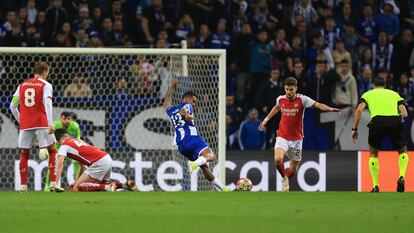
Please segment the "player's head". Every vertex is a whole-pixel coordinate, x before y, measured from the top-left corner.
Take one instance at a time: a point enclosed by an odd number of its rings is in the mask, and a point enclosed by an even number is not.
[[[194,106],[196,105],[198,98],[198,96],[194,93],[190,91],[189,91],[185,93],[184,93],[182,97],[182,101],[185,102],[192,104]]]
[[[374,88],[381,87],[385,87],[386,83],[386,80],[382,77],[376,76],[378,77],[376,77],[372,80],[372,84]]]
[[[289,99],[293,99],[295,96],[298,88],[297,85],[297,80],[291,76],[284,81],[284,86],[286,97]]]
[[[62,128],[61,129],[57,129],[54,134],[55,134],[55,137],[58,143],[61,144],[66,140],[70,138],[70,136],[68,135],[66,130]]]
[[[44,62],[37,62],[34,67],[34,73],[35,75],[39,75],[41,78],[46,79],[49,73],[49,67],[48,63]]]
[[[72,119],[72,113],[70,112],[65,112],[67,111],[63,112],[62,111],[60,118],[60,120],[64,128],[67,128],[69,126],[70,122]]]

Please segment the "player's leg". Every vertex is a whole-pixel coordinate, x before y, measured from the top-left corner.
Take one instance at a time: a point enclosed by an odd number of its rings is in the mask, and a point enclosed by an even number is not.
[[[297,140],[293,141],[289,141],[289,149],[287,153],[290,160],[290,164],[289,168],[286,173],[286,176],[290,179],[297,173],[299,166],[300,162],[302,159],[302,144],[303,140]]]
[[[280,137],[277,137],[274,149],[274,160],[276,168],[281,176],[282,178],[286,177],[286,173],[284,163],[284,156],[288,149],[288,141]]]
[[[371,192],[379,192],[379,187],[378,174],[379,170],[378,155],[378,150],[381,146],[382,142],[384,138],[384,131],[383,129],[378,127],[373,124],[369,124],[369,130],[368,143],[370,146],[369,171],[370,169],[371,179],[372,177],[373,188]]]
[[[56,162],[56,158],[57,152],[55,142],[55,138],[53,134],[49,134],[48,129],[38,129],[40,130],[36,130],[36,133],[37,139],[39,143],[39,148],[47,148],[49,155],[48,167],[49,173],[50,185],[51,191],[62,191],[64,191],[57,187],[57,172],[55,168]],[[52,189],[53,186],[53,190]]]
[[[105,182],[105,180],[112,167],[112,160],[110,156],[106,155],[99,160],[94,163],[86,170],[82,174],[75,183],[73,187],[73,191],[111,191],[110,184]]]
[[[403,130],[402,126],[400,122],[398,122],[398,126],[394,127],[393,128],[389,130],[390,134],[389,138],[390,138],[394,147],[394,148],[398,148],[399,158],[398,162],[399,168],[399,177],[397,181],[397,186],[396,190],[399,192],[404,192],[405,188],[405,177],[406,171],[409,161],[409,157],[407,153],[407,149],[404,137]]]
[[[20,150],[20,161],[19,165],[20,179],[20,192],[28,192],[27,185],[28,163],[28,162],[30,155],[30,150],[33,144],[35,136],[34,131],[35,130],[25,130],[19,132],[19,137],[18,146]]]
[[[208,162],[210,162],[216,160],[216,157],[214,153],[205,141],[200,137],[192,137],[187,141],[186,142],[186,153],[182,153],[192,162],[189,162],[190,168],[190,170],[194,171],[197,167],[200,167]]]
[[[203,174],[208,181],[212,182],[212,183],[218,190],[227,191],[229,190],[214,176],[214,175],[209,168],[207,164],[204,164],[200,166],[201,170],[202,170]]]

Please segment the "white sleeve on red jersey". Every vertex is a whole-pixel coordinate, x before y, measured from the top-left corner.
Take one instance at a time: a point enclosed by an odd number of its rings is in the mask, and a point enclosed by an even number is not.
[[[62,156],[66,157],[68,153],[70,153],[75,155],[79,155],[78,151],[72,147],[68,145],[63,144],[59,149],[58,154],[58,156]]]
[[[14,94],[13,93],[13,97],[16,97],[20,99],[20,93],[19,95],[20,89],[20,85],[19,85],[16,90]]]
[[[48,124],[51,125],[53,124],[52,113],[52,103],[53,89],[51,84],[50,83],[46,83],[45,87],[44,85],[44,90],[43,101],[45,106],[47,118]]]
[[[313,106],[315,103],[315,101],[309,97],[305,95],[300,95],[299,97],[301,98],[304,108],[308,108]]]
[[[281,95],[277,97],[276,102],[276,107],[279,107],[279,102],[282,96],[283,95]]]
[[[11,102],[9,107],[13,115],[18,123],[20,124],[20,113],[18,107],[18,101],[16,101],[15,98],[18,100],[20,99],[19,96],[20,89],[20,85],[19,85],[16,91],[13,95],[13,97],[12,102]]]

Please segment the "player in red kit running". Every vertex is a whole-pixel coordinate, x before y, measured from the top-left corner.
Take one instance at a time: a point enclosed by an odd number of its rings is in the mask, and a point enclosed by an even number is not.
[[[276,167],[283,179],[282,187],[282,191],[287,192],[289,191],[289,179],[295,175],[302,157],[303,125],[303,120],[305,108],[313,107],[322,111],[340,112],[340,109],[330,107],[324,104],[319,103],[304,95],[298,94],[296,93],[298,88],[296,79],[291,77],[286,79],[284,83],[285,95],[277,97],[276,104],[268,115],[259,126],[259,130],[263,131],[267,122],[281,110],[281,118],[276,140],[274,157]],[[290,161],[290,167],[286,173],[283,160],[286,153]]]
[[[60,177],[63,169],[63,163],[66,157],[68,157],[79,162],[83,165],[88,167],[79,177],[76,181],[71,191],[115,191],[118,189],[127,189],[131,191],[138,191],[135,182],[131,180],[126,183],[114,182],[110,183],[109,181],[112,167],[112,159],[108,153],[94,146],[92,146],[77,138],[71,139],[69,135],[67,134],[65,129],[57,129],[55,134],[56,139],[61,146],[58,151],[57,166],[57,181]]]
[[[54,131],[52,117],[52,85],[46,81],[49,73],[49,65],[45,62],[37,62],[34,68],[34,77],[25,81],[19,85],[13,97],[10,108],[15,118],[20,124],[18,147],[21,151],[20,158],[20,166],[19,164],[21,184],[20,192],[28,192],[27,185],[28,163],[30,151],[36,138],[40,148],[47,148],[49,153],[49,164],[51,191],[64,191],[58,187],[56,181],[55,163],[56,153],[55,140],[53,134]],[[20,105],[20,112],[18,107]]]

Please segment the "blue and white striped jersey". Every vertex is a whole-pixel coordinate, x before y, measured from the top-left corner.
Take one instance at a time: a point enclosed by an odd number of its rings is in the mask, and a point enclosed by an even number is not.
[[[193,136],[199,136],[198,132],[195,126],[194,121],[186,121],[184,116],[180,115],[180,113],[179,113],[182,108],[186,108],[187,112],[191,114],[193,116],[194,112],[193,111],[193,106],[186,102],[184,102],[180,104],[175,106],[170,106],[166,111],[166,112],[170,118],[173,125],[174,125],[175,131],[175,143],[178,144],[186,137]]]

